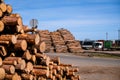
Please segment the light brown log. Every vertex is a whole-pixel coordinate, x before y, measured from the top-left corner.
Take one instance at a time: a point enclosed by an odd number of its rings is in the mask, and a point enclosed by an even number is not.
[[[6,56],[7,54],[7,52],[4,46],[0,46],[0,55],[2,56]]]
[[[37,69],[33,69],[32,72],[33,75],[40,76],[48,77],[49,75],[49,70]]]
[[[14,49],[17,51],[25,51],[27,48],[27,44],[26,40],[17,40],[17,42],[18,43],[14,44]]]
[[[3,13],[1,9],[0,10],[0,17],[4,16],[3,15]]]
[[[3,31],[5,26],[4,25],[4,24],[1,20],[0,22],[0,32],[2,32]]]
[[[74,75],[76,76],[72,76],[71,79],[72,80],[80,80],[80,75]]]
[[[55,76],[58,80],[62,80],[62,76],[60,74],[56,74]]]
[[[6,12],[7,8],[5,3],[0,3],[0,9],[3,11],[1,12]]]
[[[23,55],[22,58],[27,59],[25,60],[30,60],[32,56],[29,51],[30,50],[26,50]]]
[[[39,53],[35,53],[36,58],[41,58],[46,59],[47,56],[44,54]]]
[[[60,66],[71,67],[72,67],[72,64],[66,64],[60,63]]]
[[[28,29],[24,30],[25,33],[30,32],[36,32],[38,30],[35,28],[31,29]]]
[[[18,39],[22,40],[20,39],[24,40],[23,39],[27,41],[28,45],[29,44],[37,45],[39,43],[40,39],[39,35],[37,34],[20,34],[19,36],[18,34]]]
[[[21,17],[20,14],[16,13],[13,13],[9,15],[12,17]]]
[[[26,64],[25,60],[21,60],[21,62],[16,65],[15,68],[15,69],[20,70],[24,70],[26,66]]]
[[[17,65],[17,61],[5,61],[4,59],[3,64],[4,65],[15,65],[13,66]]]
[[[33,75],[29,74],[21,74],[22,79],[27,80],[33,80]]]
[[[46,46],[45,42],[40,42],[38,43],[40,44],[36,45],[35,46],[39,52],[43,53],[44,51],[45,53],[46,48]]]
[[[12,65],[2,65],[2,67],[5,71],[6,73],[10,74],[14,74],[15,72],[15,67]]]
[[[15,44],[17,41],[17,39],[15,35],[1,35],[0,37],[0,41],[8,41],[13,44]]]
[[[28,74],[29,73],[31,72],[33,68],[33,64],[31,62],[27,62],[25,70]]]
[[[53,65],[53,69],[57,69],[55,70],[60,71],[60,66],[56,65]]]
[[[9,16],[4,16],[2,19],[3,23],[8,26],[23,25],[21,17],[17,17]]]
[[[9,45],[10,44],[9,41],[0,41],[0,44],[3,45]]]
[[[34,55],[32,55],[31,60],[35,65],[36,62],[36,56]]]
[[[0,56],[0,67],[3,63],[2,58]]]
[[[4,80],[5,76],[5,70],[2,68],[0,68],[0,80]]]
[[[60,64],[60,58],[58,57],[52,57],[49,59],[58,65]]]
[[[43,69],[48,70],[50,69],[46,66],[37,65],[33,65],[33,68],[36,69]]]
[[[21,77],[16,73],[14,74],[6,74],[5,76],[5,80],[21,80]]]
[[[18,64],[21,63],[22,59],[21,57],[7,57],[3,60],[8,61],[16,61]]]
[[[15,53],[12,52],[9,57],[15,57]],[[17,61],[16,60],[16,62],[17,62]]]
[[[6,10],[7,14],[11,14],[12,12],[12,6],[8,4],[6,6],[7,9]]]

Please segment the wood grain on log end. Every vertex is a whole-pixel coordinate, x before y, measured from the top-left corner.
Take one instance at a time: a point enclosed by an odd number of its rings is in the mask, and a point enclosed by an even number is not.
[[[12,6],[7,4],[6,6],[7,8],[6,12],[9,14],[13,13],[12,12]]]
[[[4,29],[4,24],[1,20],[0,22],[0,31],[1,33]]]
[[[5,77],[5,70],[2,68],[0,68],[0,80],[3,80]]]
[[[1,3],[0,6],[0,10],[1,8],[2,12],[6,12],[7,8],[5,3]]]

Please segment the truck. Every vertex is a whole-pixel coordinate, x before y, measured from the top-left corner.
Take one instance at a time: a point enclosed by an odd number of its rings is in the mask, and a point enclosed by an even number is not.
[[[83,49],[88,50],[93,49],[93,43],[96,41],[92,40],[85,40],[84,42],[83,40],[81,44]]]
[[[98,41],[94,42],[94,46],[93,44],[94,50],[120,50],[120,40],[113,40],[115,41],[109,40],[96,40]]]

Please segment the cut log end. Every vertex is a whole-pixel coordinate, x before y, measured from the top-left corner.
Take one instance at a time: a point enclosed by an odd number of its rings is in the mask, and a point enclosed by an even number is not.
[[[2,68],[0,68],[0,80],[3,80],[5,77],[5,70]]]
[[[1,3],[0,6],[0,10],[1,8],[2,12],[6,12],[7,8],[7,7],[5,3]]]
[[[17,39],[15,35],[12,35],[12,40],[10,41],[14,44],[17,43]]]
[[[0,22],[0,31],[1,33],[4,29],[4,24],[1,20]]]
[[[38,44],[40,40],[40,36],[37,34],[38,35],[34,35],[36,36],[35,39],[35,44],[37,45]]]
[[[7,6],[7,13],[10,14],[12,13],[12,6],[8,5]]]

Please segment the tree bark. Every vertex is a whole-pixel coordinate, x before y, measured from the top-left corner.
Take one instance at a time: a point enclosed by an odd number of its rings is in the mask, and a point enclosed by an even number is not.
[[[0,41],[8,41],[13,44],[17,43],[17,39],[15,35],[1,35],[0,37]]]
[[[15,72],[15,67],[12,65],[2,65],[2,67],[5,71],[6,73],[10,74],[14,74]]]

